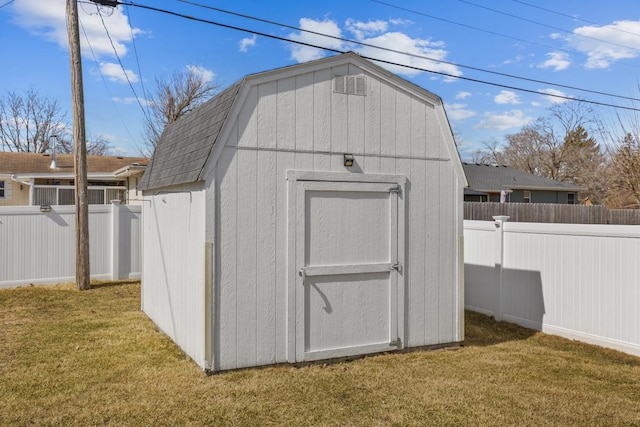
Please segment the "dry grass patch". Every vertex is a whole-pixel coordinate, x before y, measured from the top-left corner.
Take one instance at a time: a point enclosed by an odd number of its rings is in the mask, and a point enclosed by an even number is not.
[[[0,425],[146,425],[401,425],[640,425],[640,359],[612,351],[526,330],[506,323],[496,323],[481,314],[467,313],[467,346],[453,350],[380,355],[341,364],[256,369],[206,376],[141,314],[138,283],[106,284],[95,285],[90,291],[78,292],[71,285],[31,287],[0,291]]]

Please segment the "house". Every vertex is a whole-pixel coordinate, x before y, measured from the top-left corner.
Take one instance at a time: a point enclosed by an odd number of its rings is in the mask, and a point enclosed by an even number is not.
[[[139,186],[144,192],[142,305],[144,312],[204,370],[215,371],[257,366],[352,357],[371,353],[456,344],[464,339],[463,310],[462,209],[463,189],[467,184],[441,98],[352,53],[246,76],[197,109],[166,128]]]
[[[504,202],[537,203],[578,204],[578,192],[585,189],[572,183],[557,181],[547,178],[529,174],[512,167],[492,164],[483,164],[463,163],[463,167],[470,187],[464,190],[464,201],[477,202]]]
[[[0,206],[49,205],[75,205],[74,174],[74,155],[58,154],[54,158],[50,153],[0,152]],[[88,186],[88,198],[90,204],[110,204],[111,200],[120,200],[124,203],[139,203],[142,194],[136,188],[146,166],[147,159],[134,157],[104,156],[87,156]]]

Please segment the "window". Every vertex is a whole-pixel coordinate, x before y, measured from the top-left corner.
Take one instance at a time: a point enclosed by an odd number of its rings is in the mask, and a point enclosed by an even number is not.
[[[0,198],[5,198],[5,183],[4,181],[0,181]]]
[[[568,193],[567,198],[567,203],[570,204],[575,204],[576,202],[576,194],[574,193]]]
[[[531,203],[531,191],[525,190],[523,192],[523,202],[526,203]]]

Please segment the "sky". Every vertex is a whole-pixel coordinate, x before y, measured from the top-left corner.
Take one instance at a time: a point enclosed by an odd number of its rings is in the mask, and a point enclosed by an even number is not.
[[[640,106],[639,102],[617,97],[640,98],[640,5],[637,0],[447,0],[256,1],[192,0],[132,0],[133,4],[161,8],[169,13],[129,5],[113,8],[82,0],[79,4],[87,135],[108,139],[115,155],[138,156],[143,146],[144,110],[156,80],[190,68],[224,88],[246,75],[333,55],[336,53],[291,42],[298,41],[339,51],[354,51],[366,57],[414,67],[410,68],[384,63],[380,65],[441,97],[458,142],[462,160],[471,160],[474,152],[493,139],[501,140],[547,113],[550,107],[568,101],[549,94],[627,107]],[[58,100],[70,119],[72,110],[69,56],[65,18],[65,0],[0,0],[0,95],[34,89],[41,95]],[[634,113],[611,107],[595,106],[606,120]],[[222,26],[174,15],[177,14],[226,25]],[[329,38],[301,30],[334,36]]]

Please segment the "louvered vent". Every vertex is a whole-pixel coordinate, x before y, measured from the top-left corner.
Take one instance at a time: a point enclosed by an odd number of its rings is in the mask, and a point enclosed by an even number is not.
[[[351,95],[355,95],[366,96],[366,78],[363,76],[352,76],[338,75],[334,77],[334,92],[339,93]]]

